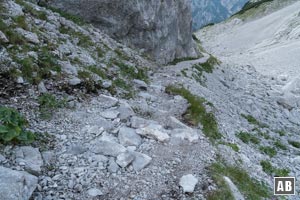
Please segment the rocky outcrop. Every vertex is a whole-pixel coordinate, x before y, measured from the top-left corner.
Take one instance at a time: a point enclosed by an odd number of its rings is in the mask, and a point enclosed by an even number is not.
[[[127,1],[111,0],[91,0],[87,2],[84,0],[50,0],[49,3],[52,6],[75,15],[80,16],[114,38],[131,47],[140,49],[145,53],[151,56],[157,63],[164,64],[170,62],[176,58],[189,57],[195,57],[197,56],[192,39],[192,29],[191,4],[190,0],[183,0],[179,1],[169,0],[160,1],[154,0],[131,0]]]

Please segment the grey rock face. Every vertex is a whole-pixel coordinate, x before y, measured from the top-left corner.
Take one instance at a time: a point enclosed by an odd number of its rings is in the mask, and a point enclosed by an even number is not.
[[[92,0],[87,3],[85,0],[50,0],[49,3],[52,6],[82,17],[96,26],[114,38],[119,40],[129,46],[141,49],[159,63],[162,64],[168,63],[176,58],[189,57],[196,57],[197,55],[192,39],[192,29],[191,4],[190,0],[183,0],[179,1],[169,0],[160,1],[154,0],[131,0],[127,1],[111,0]]]
[[[141,143],[141,137],[137,134],[136,133],[134,129],[125,127],[121,127],[119,131],[118,138],[121,144],[125,146],[139,146]]]
[[[101,154],[109,156],[111,156],[115,157],[122,153],[126,151],[126,148],[123,146],[119,144],[114,142],[104,141],[98,141],[96,144],[91,147],[91,151],[97,154]]]
[[[137,152],[132,152],[135,157],[135,158],[132,163],[132,165],[135,171],[139,171],[146,167],[148,165],[149,165],[152,159],[151,157],[145,154]]]
[[[36,175],[40,174],[41,170],[41,166],[43,165],[43,160],[38,148],[34,148],[29,146],[25,146],[16,149],[16,162],[20,165],[24,165],[26,170],[31,173],[35,175]]]
[[[0,199],[11,200],[27,200],[31,197],[32,193],[35,189],[37,184],[38,178],[25,172],[21,172],[2,167],[0,167]]]

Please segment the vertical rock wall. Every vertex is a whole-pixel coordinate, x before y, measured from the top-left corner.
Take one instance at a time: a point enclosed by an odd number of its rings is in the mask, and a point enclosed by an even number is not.
[[[146,53],[158,63],[163,64],[170,62],[176,58],[189,57],[196,57],[197,55],[192,39],[192,27],[191,4],[190,0],[128,0],[124,1],[116,0],[51,0],[47,2],[52,6],[75,15],[80,16],[114,38],[128,46],[142,50]]]

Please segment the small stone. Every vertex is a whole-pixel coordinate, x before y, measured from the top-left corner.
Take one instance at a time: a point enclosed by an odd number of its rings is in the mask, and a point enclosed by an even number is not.
[[[16,30],[19,34],[23,35],[28,42],[35,44],[39,44],[40,42],[38,37],[36,33],[33,33],[29,31],[27,31],[21,28],[17,28]]]
[[[17,77],[16,83],[17,82],[19,84],[23,84],[24,82],[24,81],[23,77],[19,77],[21,76]]]
[[[126,127],[121,127],[118,134],[118,138],[121,144],[125,146],[138,146],[140,145],[142,140],[140,136],[137,134],[136,133],[135,129],[130,128]]]
[[[100,154],[108,156],[112,156],[115,157],[122,153],[126,151],[126,148],[120,144],[116,143],[117,142],[103,141],[97,141],[96,143],[92,145],[90,149],[93,153]]]
[[[106,89],[111,87],[112,85],[112,81],[108,80],[104,80],[102,83],[102,87]]]
[[[99,114],[101,115],[101,116],[107,119],[116,119],[120,113],[118,111],[114,110],[107,110]]]
[[[164,142],[170,139],[169,135],[167,133],[162,131],[163,129],[164,128],[160,125],[155,124],[151,124],[146,127],[138,129],[136,131],[137,134],[151,138],[153,138],[161,142]]]
[[[19,199],[26,200],[30,199],[31,196],[33,192],[37,186],[38,180],[38,178],[26,172],[19,171],[8,169],[10,168],[5,168],[0,166],[0,199],[7,200],[14,200]]]
[[[24,146],[16,149],[15,153],[16,155],[16,161],[17,163],[21,163],[24,162],[25,164],[25,170],[32,174],[37,175],[39,175],[41,172],[41,167],[43,164],[43,160],[38,148],[34,148],[30,146]]]
[[[119,155],[117,157],[116,163],[123,168],[127,167],[134,159],[135,158],[133,154],[128,152],[124,152],[126,153],[122,153]]]
[[[95,197],[103,195],[102,191],[96,188],[92,188],[87,191],[88,195],[93,196],[91,197]]]
[[[120,113],[119,118],[122,120],[128,120],[129,118],[130,117],[135,115],[135,114],[133,110],[129,104],[125,102],[121,102],[119,108],[117,109],[119,112]]]
[[[114,160],[114,158],[110,158],[108,165],[108,171],[112,173],[115,173],[120,169],[118,165]]]
[[[75,77],[69,80],[69,84],[73,86],[79,85],[81,82],[81,80],[79,78]]]
[[[135,171],[139,171],[146,167],[148,165],[149,165],[152,159],[151,157],[145,154],[137,152],[132,152],[135,157],[135,158],[132,163],[132,165]]]
[[[148,85],[143,81],[142,80],[134,79],[133,82],[138,88],[143,90],[147,90]]]
[[[55,160],[55,155],[53,151],[44,151],[46,152],[42,152],[42,157],[44,161],[45,165],[48,165],[52,164]]]
[[[0,163],[5,161],[7,159],[2,155],[0,153]]]
[[[98,102],[96,103],[100,104],[98,105],[106,109],[109,108],[116,106],[119,102],[119,100],[113,97],[104,95],[100,95],[98,98]]]
[[[0,42],[4,43],[8,43],[9,41],[5,35],[1,30],[0,33]]]
[[[38,91],[41,93],[47,93],[48,90],[46,88],[43,81],[41,81],[38,85]]]
[[[197,183],[198,183],[198,179],[193,176],[194,175],[189,174],[187,175],[185,175],[181,177],[179,184],[183,189],[184,192],[187,193],[193,193],[194,191],[194,189]]]
[[[190,128],[186,128],[188,129],[176,129],[172,130],[172,136],[174,137],[181,138],[183,140],[185,139],[192,143],[194,143],[198,141],[199,140],[199,136],[197,132],[197,131],[194,130]]]

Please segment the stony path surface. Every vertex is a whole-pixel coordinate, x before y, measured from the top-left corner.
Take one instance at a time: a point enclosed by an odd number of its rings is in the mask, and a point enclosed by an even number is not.
[[[213,68],[212,73],[203,72],[200,76],[195,64],[204,63],[211,57],[207,53],[201,59],[181,62],[175,65],[163,66],[151,70],[149,83],[139,80],[133,80],[134,86],[138,89],[134,98],[125,99],[108,96],[108,92],[86,99],[69,95],[68,100],[71,108],[58,109],[51,120],[41,120],[37,113],[36,100],[40,93],[45,92],[51,83],[42,84],[17,97],[11,98],[7,105],[22,108],[34,132],[48,133],[53,140],[46,140],[45,146],[30,146],[0,145],[0,193],[6,200],[27,199],[33,194],[31,199],[38,200],[77,199],[133,199],[137,200],[160,199],[204,199],[208,193],[216,189],[216,185],[208,171],[211,164],[223,160],[228,164],[237,165],[248,172],[250,176],[267,183],[272,187],[273,174],[264,172],[260,161],[269,161],[274,167],[289,170],[289,175],[300,179],[300,150],[294,142],[299,142],[300,120],[299,82],[290,82],[286,76],[270,77],[262,75],[251,66],[242,64],[236,65],[225,62]],[[203,98],[208,102],[205,109],[215,117],[222,137],[219,141],[212,142],[204,133],[202,124],[191,127],[183,122],[183,116],[190,104],[182,96],[166,94],[165,88],[170,85],[183,86],[196,96]],[[66,37],[58,30],[61,23],[66,24],[76,30],[81,28],[49,11],[48,15],[58,22],[54,29],[59,37]],[[97,35],[99,41],[116,48],[121,45],[109,40],[91,27],[90,32]],[[122,57],[132,55],[143,66],[148,63],[132,51],[122,47]],[[241,131],[257,138],[257,143],[244,142],[238,135]],[[270,156],[262,150],[266,147],[275,149],[275,155]],[[14,12],[22,13],[22,9],[9,1]],[[77,72],[77,68],[68,61],[65,68]],[[77,44],[70,44],[69,52],[76,52]],[[76,85],[81,83],[77,76],[66,82],[77,81]],[[234,185],[230,185],[236,196],[240,196]],[[114,54],[112,49],[107,55],[110,60]],[[104,80],[106,86],[112,85],[112,81]],[[228,144],[234,145],[239,149],[235,151]],[[103,64],[104,60],[97,60],[97,64]],[[278,140],[281,145],[286,148],[278,148]],[[81,47],[78,52],[86,52]],[[112,67],[116,72],[120,69]],[[61,47],[62,52],[67,47]],[[85,67],[80,65],[80,69]]]

